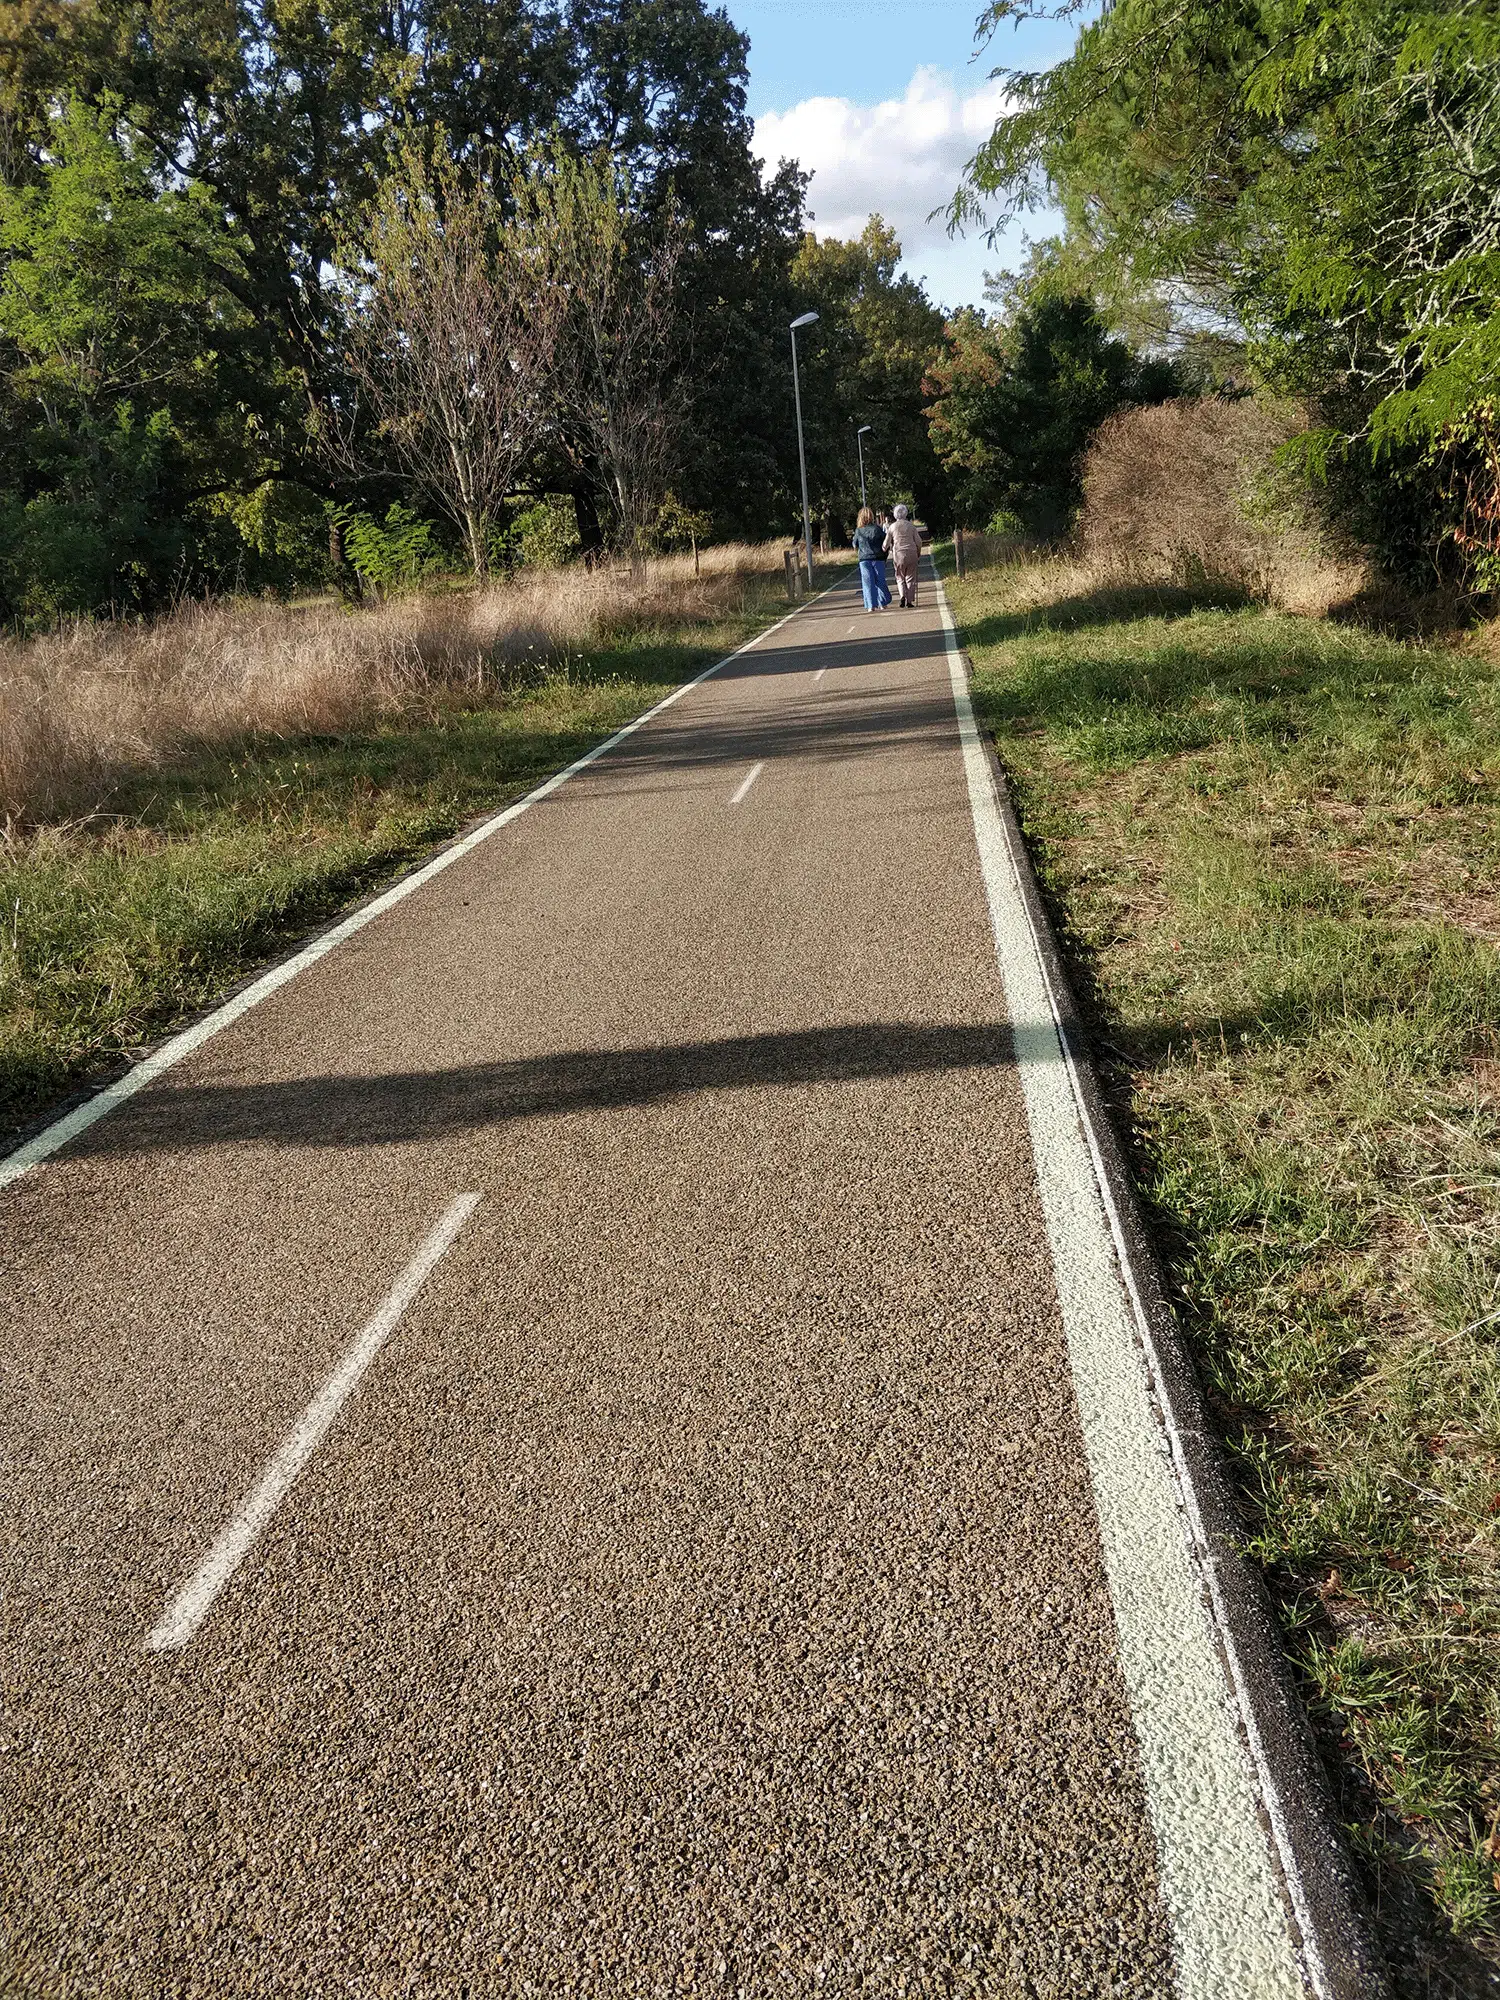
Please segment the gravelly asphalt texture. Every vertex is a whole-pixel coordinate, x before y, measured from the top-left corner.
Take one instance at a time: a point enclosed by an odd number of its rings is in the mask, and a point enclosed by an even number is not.
[[[4,1313],[4,1991],[40,1995],[1169,1994],[1170,1946],[979,871],[936,612],[865,614],[846,584],[278,993],[0,1199]],[[144,1637],[334,1363],[456,1193],[483,1199],[240,1571],[181,1653],[147,1653]]]

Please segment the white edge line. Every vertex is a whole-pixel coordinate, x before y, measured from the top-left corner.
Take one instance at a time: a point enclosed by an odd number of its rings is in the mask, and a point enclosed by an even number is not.
[[[1250,1700],[1247,1676],[1219,1584],[1217,1570],[1188,1469],[1180,1430],[1170,1414],[1170,1400],[1163,1388],[1164,1374],[1118,1209],[1111,1190],[1091,1112],[1080,1080],[1076,1059],[1023,884],[1013,836],[1005,815],[997,813],[1005,838],[1014,884],[1022,907],[1091,1162],[1094,1180],[1109,1226],[1117,1260],[1145,1358],[1154,1403],[1168,1446],[1174,1481],[1189,1526],[1191,1552],[1212,1608],[1214,1629],[1223,1657],[1277,1854],[1280,1870],[1297,1923],[1304,1965],[1318,2000],[1328,2000],[1332,1993],[1327,1967],[1318,1945],[1290,1835],[1280,1787]],[[949,654],[963,663],[943,580],[933,565]]]
[[[824,676],[828,670],[826,665],[817,670],[814,674],[813,678],[815,682],[820,681]]]
[[[425,1282],[479,1202],[479,1193],[466,1193],[453,1201],[419,1248],[376,1313],[368,1321],[310,1401],[256,1483],[190,1577],[173,1596],[144,1642],[147,1651],[176,1651],[185,1647],[274,1515],[285,1496]]]
[[[737,805],[742,801],[765,767],[765,760],[755,763],[727,802],[732,806]]]
[[[92,1126],[375,919],[411,895],[644,726],[696,687],[846,582],[842,575],[822,592],[800,604],[731,653],[689,679],[648,710],[341,921],[286,960],[270,969],[191,1027],[168,1039],[123,1075],[0,1160],[0,1190],[11,1184]]]

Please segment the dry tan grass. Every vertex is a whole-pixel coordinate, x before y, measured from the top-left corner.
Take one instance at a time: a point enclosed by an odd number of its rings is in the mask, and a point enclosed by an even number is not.
[[[117,778],[247,734],[335,732],[405,705],[430,689],[501,682],[641,628],[705,621],[741,606],[750,579],[780,572],[781,546],[732,544],[703,550],[698,575],[691,555],[660,559],[638,571],[570,567],[480,589],[398,598],[377,607],[349,610],[332,600],[305,606],[246,601],[192,606],[149,624],[80,623],[40,637],[0,641],[0,821],[35,823],[91,805]]]
[[[1085,501],[1078,529],[1080,550],[1091,573],[1101,583],[1227,586],[1283,610],[1316,616],[1356,597],[1369,582],[1369,566],[1358,550],[1338,544],[1276,464],[1277,450],[1305,426],[1305,412],[1289,401],[1184,399],[1122,413],[1103,424],[1084,465]]]

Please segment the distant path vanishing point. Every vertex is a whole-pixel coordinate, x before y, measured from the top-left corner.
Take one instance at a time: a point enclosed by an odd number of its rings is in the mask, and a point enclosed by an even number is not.
[[[6,1751],[0,1775],[4,1988],[29,1995],[1029,1995],[1261,2000],[1356,1993],[1321,1933],[1280,1818],[1276,1758],[1234,1677],[1080,1106],[948,620],[928,574],[921,611],[866,615],[847,580],[212,1017],[106,1103],[15,1157],[0,1202],[4,1363]]]

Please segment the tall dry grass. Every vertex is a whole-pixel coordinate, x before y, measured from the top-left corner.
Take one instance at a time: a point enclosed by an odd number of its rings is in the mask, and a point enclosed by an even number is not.
[[[1100,584],[1228,587],[1279,609],[1318,616],[1355,597],[1369,582],[1369,563],[1356,548],[1340,543],[1318,519],[1305,496],[1276,462],[1279,448],[1305,427],[1305,414],[1295,403],[1252,398],[1235,401],[1183,399],[1121,413],[1103,424],[1084,462],[1084,503],[1076,536],[1085,566]]]
[[[333,600],[298,607],[260,601],[194,605],[145,625],[80,622],[52,634],[0,641],[0,823],[37,823],[86,808],[123,777],[247,735],[338,732],[400,709],[440,688],[507,686],[566,657],[649,628],[707,622],[742,607],[751,581],[781,571],[780,545],[730,544],[703,550],[697,572],[691,555],[659,559],[639,570],[564,568],[472,590],[400,598],[372,608],[347,609]]]

